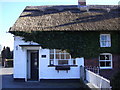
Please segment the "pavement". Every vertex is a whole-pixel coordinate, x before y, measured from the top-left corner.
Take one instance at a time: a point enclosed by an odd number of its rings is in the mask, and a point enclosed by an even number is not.
[[[80,88],[84,88],[80,85],[80,81],[78,80],[42,80],[39,82],[30,82],[18,81],[13,79],[13,68],[0,68],[0,76],[2,76],[0,81],[2,88],[2,90],[16,90],[20,89],[24,90],[22,89],[32,90],[30,89],[34,90],[38,89],[42,90],[41,89],[45,90],[46,88],[46,90],[50,89],[54,90],[53,89],[57,90],[55,89],[63,90],[61,89],[73,90],[77,90],[75,89],[79,90]]]
[[[90,88],[92,89],[90,90],[102,90],[100,88],[96,88],[92,83],[85,81],[83,82]]]

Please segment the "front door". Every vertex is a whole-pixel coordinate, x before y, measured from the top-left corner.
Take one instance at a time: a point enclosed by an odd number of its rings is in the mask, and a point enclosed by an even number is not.
[[[38,74],[39,76],[38,72],[39,68],[38,69],[39,64],[39,60],[38,51],[32,51],[30,54],[30,58],[31,60],[30,59],[31,63],[30,67],[31,65],[30,71],[31,69],[30,73],[31,71],[30,75],[31,73],[30,77],[31,76],[30,80],[38,80]]]

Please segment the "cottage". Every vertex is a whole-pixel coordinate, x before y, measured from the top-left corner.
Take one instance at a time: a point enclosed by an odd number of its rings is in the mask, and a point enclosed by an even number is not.
[[[14,34],[14,79],[23,79],[27,81],[31,80],[52,79],[79,79],[80,77],[80,66],[83,65],[88,66],[92,66],[92,67],[96,66],[100,67],[100,74],[105,77],[107,78],[111,78],[115,72],[116,73],[120,68],[119,66],[120,54],[119,50],[120,42],[119,44],[120,38],[120,29],[118,25],[118,19],[120,18],[118,14],[119,13],[118,8],[118,6],[97,6],[93,5],[89,6],[89,12],[87,12],[81,11],[77,5],[61,5],[59,6],[27,6],[13,26],[10,28],[9,32],[13,34]],[[102,7],[107,7],[112,9],[109,13],[104,10],[100,8]],[[84,1],[83,4],[85,4]]]

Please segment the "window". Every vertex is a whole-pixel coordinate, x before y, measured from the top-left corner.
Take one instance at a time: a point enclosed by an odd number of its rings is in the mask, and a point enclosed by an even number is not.
[[[100,46],[103,47],[111,47],[111,41],[110,34],[101,34],[100,37]]]
[[[51,49],[50,52],[50,65],[75,65],[76,63],[75,59],[72,59],[70,54],[68,53],[64,50],[64,51],[56,49]]]
[[[108,69],[112,68],[112,54],[108,53],[102,53],[104,54],[100,54],[99,61],[100,70],[101,69]]]

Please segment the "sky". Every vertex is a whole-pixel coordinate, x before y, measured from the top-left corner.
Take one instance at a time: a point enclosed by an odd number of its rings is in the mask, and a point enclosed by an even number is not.
[[[8,47],[6,46],[10,47],[11,50],[13,50],[14,40],[13,35],[9,33],[8,32],[10,27],[12,27],[15,22],[22,12],[26,6],[33,6],[48,5],[77,5],[78,0],[1,0],[0,3],[0,46],[1,44],[3,49],[4,46]],[[87,4],[90,5],[118,5],[119,0],[86,0]]]

